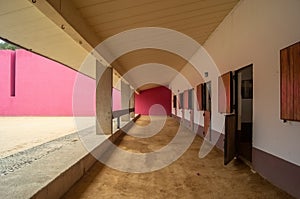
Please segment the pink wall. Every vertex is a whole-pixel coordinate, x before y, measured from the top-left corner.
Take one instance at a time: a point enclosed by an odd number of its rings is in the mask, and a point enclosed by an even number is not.
[[[58,63],[24,50],[18,50],[14,51],[6,50],[1,50],[0,55],[0,115],[5,116],[29,116],[72,116],[74,111],[74,115],[94,115],[95,105],[95,80],[79,73]],[[14,90],[15,92],[15,96],[11,96]],[[13,63],[15,60],[15,66]]]
[[[164,114],[171,115],[171,90],[165,87],[162,86],[154,88],[143,91],[139,94],[135,94],[135,113],[145,115],[149,115],[150,109],[152,106],[151,114],[152,115],[162,115]],[[165,110],[166,111],[162,111],[159,107],[160,106],[154,106],[152,105],[158,104],[162,106]]]
[[[113,99],[113,111],[117,110],[121,110],[121,92],[117,89],[113,88],[112,92],[113,94],[112,101]]]

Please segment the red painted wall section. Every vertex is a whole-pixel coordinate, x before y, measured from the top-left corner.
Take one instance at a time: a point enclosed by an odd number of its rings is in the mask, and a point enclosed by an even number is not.
[[[120,110],[121,110],[121,93],[118,89],[114,88],[113,88],[112,92],[113,94],[113,98],[112,96],[113,104],[112,102],[113,106],[113,111]]]
[[[72,102],[68,101],[68,106],[71,102],[73,106],[73,115],[76,116],[94,116],[97,114],[95,113],[96,107],[95,101],[96,87],[96,81],[80,73],[76,72],[76,76],[75,81],[73,85],[73,89]]]
[[[135,113],[145,115],[163,115],[168,114],[166,115],[171,115],[171,90],[163,86],[162,86],[154,88],[143,91],[139,94],[135,94]]]
[[[0,55],[0,115],[5,116],[73,116],[73,113],[78,116],[88,116],[95,115],[95,80],[79,73],[58,63],[24,50],[8,51],[10,50],[1,50]],[[15,70],[14,72],[12,65],[15,60]],[[11,96],[13,89],[15,92],[15,96]]]
[[[6,51],[0,51],[0,109],[4,104],[8,104],[12,103],[12,99],[10,98],[11,92],[11,74],[11,69],[10,67],[13,60],[12,59],[14,55],[14,52],[9,50],[4,50]],[[4,100],[5,98],[5,102]]]

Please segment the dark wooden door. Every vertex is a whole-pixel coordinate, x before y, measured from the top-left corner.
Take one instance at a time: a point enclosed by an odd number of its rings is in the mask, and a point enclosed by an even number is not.
[[[204,110],[203,103],[203,84],[198,84],[200,85],[197,85],[196,89],[197,105],[197,110]]]
[[[224,164],[227,165],[236,155],[236,115],[226,115],[225,118],[225,131],[224,150]]]
[[[210,134],[210,122],[211,124],[210,119],[210,114],[211,116],[210,111],[204,111],[203,117],[204,115],[204,130],[203,134],[204,136],[208,134],[209,132]]]
[[[280,61],[281,69],[280,67],[281,75],[281,119],[286,120],[296,121],[300,121],[300,64],[300,42],[290,46],[280,51]]]

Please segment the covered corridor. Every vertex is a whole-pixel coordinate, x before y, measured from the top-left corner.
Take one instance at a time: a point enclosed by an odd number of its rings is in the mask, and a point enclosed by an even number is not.
[[[4,50],[0,58],[0,118],[6,125],[0,125],[0,145],[11,147],[13,152],[0,154],[0,198],[130,198],[300,198],[300,32],[300,0],[8,0],[0,0],[0,42],[12,43],[17,49]],[[27,120],[32,132],[20,123],[20,118],[37,117],[53,117],[53,122],[44,125],[38,120]],[[12,127],[21,127],[13,134],[7,133],[6,129],[17,129]],[[66,127],[60,134],[52,133],[61,127]],[[25,152],[10,143],[24,146]],[[38,150],[38,157],[27,155]],[[63,117],[68,119],[58,121],[56,117]],[[34,133],[41,134],[35,139]],[[34,144],[35,140],[43,140]],[[74,118],[74,124],[69,123]]]

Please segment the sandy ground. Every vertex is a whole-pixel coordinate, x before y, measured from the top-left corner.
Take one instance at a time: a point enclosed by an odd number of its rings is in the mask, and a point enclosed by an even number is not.
[[[0,117],[0,158],[2,158],[16,153],[22,151],[58,138],[75,132],[89,127],[95,124],[95,120],[94,117],[76,117],[78,118],[70,117]]]
[[[145,173],[133,173],[120,171],[110,168],[99,162],[97,162],[79,182],[74,185],[64,197],[66,199],[76,199],[83,198],[87,199],[102,198],[115,199],[126,198],[193,198],[197,199],[202,198],[208,199],[229,198],[277,199],[288,198],[292,198],[291,196],[272,185],[257,174],[251,172],[250,168],[238,160],[234,160],[227,166],[223,166],[223,153],[215,148],[206,156],[201,159],[198,155],[200,146],[203,142],[202,138],[196,137],[193,143],[183,155],[176,161],[164,168],[156,171]],[[154,136],[147,138],[136,137],[133,135],[125,135],[119,142],[119,147],[125,150],[137,153],[147,153],[155,151],[161,148],[169,143],[175,135],[178,128],[178,123],[172,118],[168,118],[162,130]],[[149,118],[145,117],[141,117],[136,123],[142,126],[149,124]],[[119,164],[132,164],[128,168],[136,166],[136,161],[122,162],[122,156],[119,160]],[[147,158],[144,166],[153,165],[153,161],[164,161],[161,159],[157,159],[149,162]],[[114,156],[115,151],[112,151],[107,159]],[[136,131],[139,135],[139,127]]]

